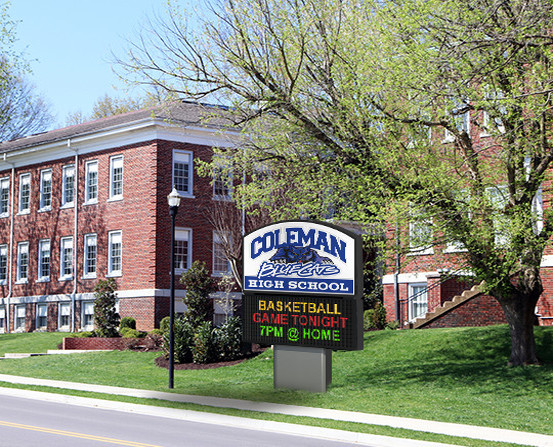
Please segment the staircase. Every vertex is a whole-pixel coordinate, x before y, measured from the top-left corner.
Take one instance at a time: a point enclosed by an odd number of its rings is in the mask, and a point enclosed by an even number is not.
[[[484,281],[480,284],[474,286],[470,289],[465,291],[460,295],[455,296],[450,300],[439,306],[432,311],[426,313],[424,317],[418,318],[410,325],[411,328],[416,329],[421,328],[429,324],[448,312],[458,307],[472,299],[483,294],[483,289]]]

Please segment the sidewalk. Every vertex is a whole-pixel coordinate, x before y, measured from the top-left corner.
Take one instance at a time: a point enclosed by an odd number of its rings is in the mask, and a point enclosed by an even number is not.
[[[497,442],[501,442],[540,447],[553,446],[553,436],[502,429],[466,425],[371,414],[339,410],[326,409],[233,399],[191,395],[107,386],[41,379],[30,378],[0,374],[0,381],[15,384],[32,385],[126,396],[195,404],[213,407],[230,408],[250,411],[308,417],[391,427]],[[373,438],[367,445],[414,446],[409,440],[401,439],[399,444],[388,444],[376,443]],[[417,445],[436,446],[440,444],[416,441]],[[312,427],[304,427],[310,436],[316,429]],[[113,405],[123,407],[129,404],[111,402]],[[264,428],[269,421],[261,421]],[[190,412],[200,414],[206,416],[203,412]],[[292,426],[301,427],[294,424],[283,424]],[[356,433],[357,437],[364,434]],[[220,414],[215,418],[222,418]],[[3,394],[5,389],[0,389]]]

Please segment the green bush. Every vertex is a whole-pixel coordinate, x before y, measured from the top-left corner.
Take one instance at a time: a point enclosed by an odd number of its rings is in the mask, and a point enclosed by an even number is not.
[[[119,336],[118,328],[120,319],[119,315],[115,310],[117,296],[116,295],[117,286],[114,280],[110,278],[107,280],[100,280],[94,288],[95,295],[94,306],[94,321],[96,334],[100,337],[115,337]]]
[[[127,338],[141,338],[145,336],[145,333],[139,331],[135,329],[129,327],[125,327],[121,329],[120,333],[122,337]]]
[[[219,360],[224,361],[228,361],[237,359],[241,357],[241,347],[242,333],[241,320],[237,317],[231,317],[218,328],[214,328],[214,342],[217,355]]]
[[[193,339],[192,354],[192,359],[194,363],[201,364],[209,363],[215,361],[217,358],[214,342],[212,323],[206,320],[197,326]]]
[[[186,288],[186,295],[182,302],[187,306],[186,316],[191,323],[195,326],[199,326],[203,322],[211,319],[213,311],[213,306],[209,295],[215,291],[215,283],[205,263],[198,261],[194,261],[192,265],[187,271],[182,274],[180,281]]]
[[[382,303],[379,301],[377,301],[375,307],[371,309],[366,310],[363,315],[363,327],[365,331],[372,330],[379,330],[383,329],[387,327],[386,310]]]
[[[150,335],[159,336],[163,336],[164,333],[162,329],[161,329],[156,328],[151,331],[147,333]]]
[[[120,331],[121,331],[125,328],[136,329],[136,320],[132,317],[122,317],[120,323]]]
[[[170,318],[169,316],[165,316],[160,322],[160,331],[161,329],[162,333],[165,333],[169,331],[170,323]]]
[[[96,335],[94,331],[83,331],[81,332],[80,332],[72,334],[73,337],[78,338],[89,338],[96,337]]]
[[[178,363],[188,363],[192,361],[192,348],[194,341],[194,328],[185,317],[175,319],[174,325],[174,360]],[[169,327],[169,318],[167,321],[167,328],[165,332],[163,332],[163,347],[167,357],[169,354],[170,341],[169,338],[170,334]]]

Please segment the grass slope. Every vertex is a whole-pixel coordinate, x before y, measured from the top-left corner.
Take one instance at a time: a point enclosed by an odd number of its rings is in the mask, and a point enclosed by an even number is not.
[[[537,349],[544,366],[513,368],[506,366],[510,345],[508,328],[504,326],[493,327],[371,332],[365,335],[365,350],[353,352],[337,352],[333,354],[333,382],[327,394],[273,389],[272,352],[268,351],[256,358],[235,366],[209,370],[175,371],[175,392],[265,401],[384,414],[553,434],[553,328],[536,328]],[[18,360],[4,360],[0,362],[0,373],[81,382],[167,391],[167,371],[154,366],[155,353],[140,353],[127,351],[38,357]],[[31,338],[50,337],[50,334],[19,334],[23,343],[32,344]],[[0,353],[4,350],[4,342],[15,343],[11,335],[0,335]],[[58,344],[53,337],[50,342]]]

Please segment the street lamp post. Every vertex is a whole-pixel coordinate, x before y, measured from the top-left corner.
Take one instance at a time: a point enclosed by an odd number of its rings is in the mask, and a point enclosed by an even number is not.
[[[171,389],[174,388],[174,330],[175,308],[175,261],[174,257],[175,239],[175,220],[180,203],[180,196],[174,186],[173,189],[167,197],[171,219],[171,241],[170,282],[170,322],[169,345],[169,383],[168,387]]]

